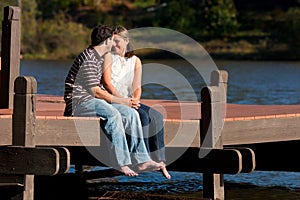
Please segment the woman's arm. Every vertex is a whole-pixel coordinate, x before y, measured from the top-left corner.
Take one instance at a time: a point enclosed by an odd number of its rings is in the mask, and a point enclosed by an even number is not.
[[[132,92],[132,96],[135,100],[136,99],[140,100],[142,92],[141,84],[142,78],[142,65],[141,61],[137,56],[134,70],[134,77],[132,85],[133,90]]]
[[[106,90],[110,93],[117,97],[122,97],[113,85],[111,81],[112,67],[112,58],[111,54],[109,55],[105,55],[104,58],[103,68],[102,83]]]

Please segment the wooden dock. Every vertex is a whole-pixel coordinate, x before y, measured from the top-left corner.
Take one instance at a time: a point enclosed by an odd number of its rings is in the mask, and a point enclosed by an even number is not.
[[[262,143],[300,140],[300,105],[253,105],[231,104],[227,104],[226,116],[223,130],[223,145],[238,145]],[[165,116],[165,123],[167,135],[171,133],[172,124],[187,123],[185,124],[196,123],[199,127],[199,121],[201,118],[201,102],[181,102],[169,100],[161,100],[143,99],[142,102],[147,105],[156,107],[162,109]],[[63,116],[64,105],[63,97],[59,96],[37,94],[37,106],[36,110],[38,123],[42,122],[36,126],[45,126],[41,123],[48,124],[55,123],[58,121],[71,119]],[[11,122],[13,109],[0,109],[0,126],[3,127],[1,134],[6,134],[10,132],[12,127],[8,126]],[[1,145],[9,144],[12,138],[8,138],[0,141]],[[46,145],[47,143],[44,138],[39,140],[44,142],[37,142]],[[198,146],[200,141],[194,141],[193,146]],[[165,142],[170,145],[171,145],[168,137]],[[73,146],[77,144],[69,144]]]
[[[300,161],[294,158],[294,153],[299,149],[300,137],[300,105],[274,106],[242,105],[226,104],[226,92],[228,75],[226,71],[211,71],[211,85],[201,88],[201,102],[183,102],[164,100],[143,100],[144,103],[159,110],[165,117],[165,137],[167,164],[169,170],[190,172],[191,171],[203,173],[203,197],[211,199],[225,199],[223,174],[249,173],[255,170],[269,170],[300,171]],[[104,152],[103,137],[100,133],[99,119],[92,117],[63,117],[64,103],[62,97],[36,94],[37,84],[34,77],[19,77],[20,27],[20,9],[16,7],[4,7],[4,22],[2,38],[2,63],[0,73],[1,82],[0,89],[1,96],[0,101],[0,175],[0,188],[17,188],[18,193],[12,199],[18,197],[24,200],[33,200],[35,187],[34,182],[34,176],[54,176],[67,173],[71,164],[75,164],[80,175],[81,165],[105,165],[102,159],[103,155],[99,150]],[[92,153],[95,148],[98,153]]]
[[[300,165],[298,160],[294,158],[294,152],[299,149],[300,139],[300,105],[245,105],[227,104],[227,109],[222,135],[224,148],[251,148],[255,153],[255,170],[267,170],[271,171],[275,170],[288,171],[300,171]],[[62,146],[69,147],[71,154],[73,154],[72,148],[77,147],[84,145],[93,146],[99,145],[99,138],[93,138],[98,135],[98,131],[97,127],[92,126],[97,130],[95,134],[90,134],[90,142],[85,140],[85,144],[81,144],[81,139],[75,134],[77,131],[74,125],[74,118],[66,117],[62,117],[64,106],[63,98],[58,96],[42,95],[36,95],[36,125],[35,146]],[[165,116],[165,138],[167,149],[167,155],[176,149],[188,146],[183,143],[176,143],[172,142],[172,138],[180,132],[184,131],[186,135],[197,128],[197,133],[190,147],[182,157],[173,163],[169,163],[168,169],[179,171],[202,171],[199,165],[197,169],[190,167],[180,166],[180,164],[190,162],[190,157],[196,157],[201,145],[200,136],[201,102],[181,102],[166,100],[148,100],[144,99],[143,103],[160,108],[163,108]],[[13,109],[0,109],[1,146],[11,145]],[[78,162],[94,164],[88,152],[84,153],[80,153],[84,157],[89,157],[87,160],[73,161]],[[89,122],[97,121],[97,119],[90,118],[85,120]],[[64,133],[67,135],[57,137],[56,133]],[[38,174],[43,173],[41,169],[37,167]],[[250,172],[253,170],[250,161]],[[247,164],[245,164],[241,167],[245,169]],[[68,129],[71,132],[64,131]],[[66,141],[70,141],[69,145]],[[75,153],[79,152],[75,149]],[[232,173],[227,171],[226,173]]]

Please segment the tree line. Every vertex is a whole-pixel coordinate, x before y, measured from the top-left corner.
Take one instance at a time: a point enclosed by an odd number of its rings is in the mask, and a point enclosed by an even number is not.
[[[16,6],[20,6],[22,10],[22,25],[21,52],[24,58],[31,59],[69,59],[74,57],[79,52],[89,44],[89,37],[91,28],[100,23],[111,25],[121,24],[129,29],[140,27],[152,27],[150,26],[169,28],[185,34],[200,42],[204,43],[208,45],[212,43],[216,46],[216,41],[220,41],[242,47],[247,49],[247,44],[251,44],[255,49],[264,52],[282,51],[286,53],[291,52],[298,53],[300,48],[300,11],[298,3],[289,4],[283,3],[279,0],[275,6],[267,7],[265,1],[262,7],[252,7],[241,0],[141,0],[109,0],[105,1],[97,0],[49,0],[45,1],[41,0],[20,0],[16,1],[8,1],[0,2],[0,16],[1,22],[3,15],[3,7],[9,5]]]

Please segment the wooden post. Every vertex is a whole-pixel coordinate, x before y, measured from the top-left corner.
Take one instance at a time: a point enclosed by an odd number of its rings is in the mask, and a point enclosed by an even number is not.
[[[0,108],[8,108],[12,109],[13,105],[13,88],[14,80],[19,76],[20,66],[20,61],[21,25],[20,19],[21,17],[21,9],[18,7],[8,6],[4,8],[4,16],[2,24],[1,60],[0,87],[0,92],[1,96],[0,101]]]
[[[34,147],[35,145],[34,136],[35,138],[36,102],[36,97],[37,85],[36,80],[32,77],[17,77],[15,81],[14,88],[15,93],[14,98],[13,123],[13,128],[12,132],[13,134],[12,139],[13,137],[12,145],[17,146]],[[34,200],[34,175],[24,175],[23,178],[24,187],[23,196],[23,200]]]
[[[223,126],[226,108],[226,94],[227,82],[228,76],[226,71],[213,71],[211,75],[211,86],[205,87],[201,90],[201,110],[202,116],[200,121],[201,147],[222,149],[223,147],[222,137],[221,133]],[[203,173],[203,197],[207,198],[223,200],[225,199],[224,186],[223,174]],[[200,153],[201,155],[201,148]]]

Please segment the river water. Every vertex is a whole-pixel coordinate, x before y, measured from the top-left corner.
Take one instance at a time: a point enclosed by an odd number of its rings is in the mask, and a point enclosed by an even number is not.
[[[228,93],[227,102],[238,104],[260,104],[277,105],[300,104],[300,62],[289,62],[235,61],[215,61],[216,66],[210,66],[202,71],[201,64],[196,67],[185,61],[179,60],[146,60],[143,71],[143,98],[168,99],[191,100],[200,100],[200,87],[206,84],[208,79],[207,70],[214,69],[223,69],[227,71],[229,75],[228,84]],[[300,173],[296,172],[275,172],[255,171],[248,174],[224,175],[226,191],[226,199],[242,200],[275,199],[293,200],[300,199]],[[115,177],[113,182],[106,182],[103,185],[103,180],[93,180],[99,185],[98,190],[110,190],[144,192],[166,194],[177,194],[196,197],[201,197],[202,187],[202,173],[170,172],[172,176],[172,180],[166,180],[157,172],[146,172],[134,178],[122,177]],[[38,93],[41,94],[63,95],[64,79],[70,66],[73,61],[39,61],[21,60],[21,75],[32,76],[36,78],[38,85]]]

